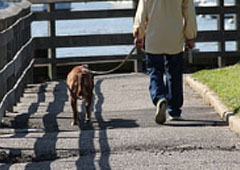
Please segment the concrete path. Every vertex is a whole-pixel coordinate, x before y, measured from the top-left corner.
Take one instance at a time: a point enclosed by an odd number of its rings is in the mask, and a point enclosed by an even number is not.
[[[138,170],[179,169],[189,169],[193,170],[202,169],[220,170],[221,169],[238,170],[240,166],[240,140],[239,136],[230,130],[227,123],[220,119],[219,115],[215,112],[213,108],[203,103],[202,98],[187,85],[184,86],[184,92],[185,101],[183,109],[183,115],[184,121],[168,121],[163,125],[157,125],[153,120],[155,109],[150,100],[148,89],[148,77],[144,74],[123,74],[100,76],[95,76],[95,96],[93,108],[93,122],[89,124],[83,123],[78,127],[69,126],[72,119],[72,113],[68,99],[68,93],[64,82],[49,82],[41,84],[29,85],[21,101],[14,109],[16,113],[7,113],[0,130],[0,170],[46,170],[50,169],[65,170],[95,169],[106,170],[126,170],[134,169]],[[79,103],[79,110],[83,109],[83,103]]]

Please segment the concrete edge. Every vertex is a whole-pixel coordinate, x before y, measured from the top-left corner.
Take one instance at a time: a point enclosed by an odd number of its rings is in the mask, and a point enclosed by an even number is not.
[[[205,103],[209,104],[214,107],[215,111],[219,114],[222,119],[229,123],[229,126],[231,130],[240,134],[240,118],[239,116],[235,116],[234,113],[230,112],[228,108],[222,103],[218,96],[205,85],[201,83],[195,79],[190,76],[192,75],[187,75],[185,78],[185,80],[186,84],[199,93],[203,99]]]

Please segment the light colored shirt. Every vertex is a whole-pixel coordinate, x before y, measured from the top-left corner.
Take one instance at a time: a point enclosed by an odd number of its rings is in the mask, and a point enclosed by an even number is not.
[[[139,38],[143,38],[145,35],[145,51],[149,53],[156,54],[176,54],[184,50],[184,45],[185,39],[194,39],[197,34],[197,29],[195,8],[192,0],[139,0],[139,2],[134,22],[133,31],[134,36],[136,36],[137,30]]]

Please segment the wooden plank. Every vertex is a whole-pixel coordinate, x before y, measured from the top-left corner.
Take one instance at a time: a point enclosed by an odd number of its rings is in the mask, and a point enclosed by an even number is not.
[[[240,11],[239,9],[235,19],[236,25],[236,29],[240,31]],[[237,42],[237,45],[236,46],[239,51],[240,49],[240,38]],[[240,7],[240,1],[239,0],[235,0],[235,2],[236,6]]]
[[[240,10],[240,7],[238,6],[226,6],[223,8],[214,6],[212,7],[196,7],[196,10],[197,14],[214,14],[225,13],[223,12],[228,13],[235,13]],[[30,0],[31,3],[35,4],[52,3],[64,3],[81,2],[91,2],[91,0]],[[100,0],[95,0],[96,2],[98,1],[102,1]]]
[[[19,71],[21,68],[21,63],[23,63],[26,61],[21,62],[22,58],[22,57],[29,56],[30,52],[32,48],[32,39],[30,39],[26,44],[22,46],[22,47],[16,54],[13,59],[4,66],[0,71],[0,75],[1,75],[3,79],[2,81],[6,82],[9,77],[13,75],[16,75]]]
[[[134,40],[132,36],[132,34],[103,34],[101,35],[93,35],[73,36],[59,36],[51,38],[52,37],[40,37],[34,38],[34,43],[36,48],[39,49],[55,48],[60,47],[74,47],[93,46],[101,46],[120,45],[132,45]]]
[[[31,0],[29,1],[33,4],[37,4],[50,3],[64,3],[79,2],[92,2],[92,0]],[[102,1],[104,0],[94,0],[95,2]]]
[[[200,31],[199,30],[198,35],[196,39],[196,42],[213,42],[224,41],[222,40],[227,41],[231,41],[240,39],[240,35],[239,31],[231,30],[233,31]]]
[[[15,3],[15,5],[11,5],[7,8],[3,9],[0,10],[0,20],[13,20],[11,19],[16,18],[21,17],[22,13],[21,12],[25,11],[31,8],[31,3],[27,0],[22,0],[20,1]],[[11,21],[10,24],[11,26]],[[10,25],[5,25],[8,26]]]
[[[2,76],[3,80],[0,81],[4,81],[6,84],[7,79],[14,74],[14,62],[12,61],[10,62],[4,66],[4,67],[1,71],[0,69],[0,74],[2,74]]]
[[[100,56],[82,57],[76,57],[62,58],[58,58],[54,60],[53,59],[43,58],[36,58],[35,61],[35,66],[41,66],[50,64],[54,63],[58,65],[60,65],[58,64],[65,65],[63,64],[69,65],[69,63],[83,63],[96,62],[94,63],[100,62],[122,60],[127,56],[125,55],[110,55],[108,56]],[[131,58],[132,59],[136,59],[140,58],[138,56],[134,54]]]
[[[217,67],[218,65],[218,57],[220,56],[225,59],[227,65],[228,64],[233,64],[237,62],[240,58],[240,52],[236,51],[238,52],[194,52],[193,55],[192,61],[191,65],[197,66],[201,65],[202,66],[208,66]],[[184,55],[184,60],[188,61],[188,55]]]
[[[49,59],[45,58],[36,58],[35,61],[35,65],[47,64],[52,63],[60,64],[69,63],[77,63],[82,62],[80,63],[89,62],[97,61],[95,62],[101,61],[118,60],[123,60],[125,57],[125,55],[111,55],[107,56],[100,56],[82,57],[78,57],[62,58],[58,58],[54,60]],[[220,55],[226,57],[239,57],[240,59],[240,52],[236,51],[237,52],[199,52],[193,53],[193,57],[202,58],[207,56],[209,58],[215,58]],[[141,58],[137,55],[135,54],[130,58],[133,59],[139,59]]]
[[[25,62],[29,60],[28,58],[30,54],[31,56],[32,46],[32,39],[29,39],[29,41],[21,47],[21,48],[16,54],[14,58],[14,67],[15,75],[16,75],[21,71],[22,67],[25,63]]]
[[[44,12],[34,12],[34,21],[40,21],[47,20],[51,21],[58,20],[62,20],[81,19],[92,19],[97,18],[95,19],[104,18],[108,18],[127,17],[133,17],[135,14],[134,9],[115,9],[111,10],[107,10],[89,11],[66,11]]]
[[[0,46],[3,46],[10,42],[13,38],[14,37],[14,33],[13,29],[10,29],[5,31],[0,32],[0,37],[1,41],[0,42]]]
[[[226,6],[222,7],[218,6],[213,6],[211,7],[196,7],[196,12],[198,15],[201,14],[208,14],[217,15],[221,14],[234,13],[238,13],[240,10],[240,6]]]
[[[53,38],[49,37],[40,37],[34,38],[34,43],[37,49],[57,48],[60,47],[73,47],[94,46],[99,46],[120,45],[132,45],[133,43],[133,39],[132,34],[117,34],[113,35],[109,34],[108,35],[104,34],[105,35],[94,35],[72,36],[58,36]],[[226,32],[220,31],[201,31],[199,32],[198,33],[198,37],[196,38],[196,42],[216,42],[224,40],[227,41],[232,41],[240,39],[240,35],[239,31],[224,31]]]
[[[0,84],[1,89],[0,92],[0,101],[2,101],[2,99],[6,91],[6,84],[3,78],[3,74],[0,74],[0,81],[1,79]]]
[[[228,57],[240,57],[240,52],[238,51],[234,51],[232,52],[201,52],[193,53],[193,57],[202,58],[207,56],[209,58],[214,58],[219,56]]]
[[[29,26],[30,26],[31,23],[33,18],[32,13],[29,14],[25,16],[20,18],[10,26],[6,29],[0,32],[0,46],[3,46],[10,42],[14,37],[15,33],[21,31],[25,28]]]
[[[51,80],[56,80],[57,78],[57,68],[55,64],[53,63],[48,66],[48,76],[50,79]],[[50,20],[52,21],[48,21],[48,31],[49,37],[53,37],[52,38],[56,37],[56,21],[54,20]],[[55,59],[56,57],[56,50],[55,48],[51,48],[49,49],[48,50],[48,58]],[[48,4],[47,7],[47,12],[55,12],[55,8],[54,4]]]
[[[4,67],[7,62],[7,46],[6,45],[4,46],[0,46],[0,70]]]
[[[18,87],[22,81],[23,81],[25,76],[27,75],[28,71],[32,68],[34,61],[34,59],[32,59],[29,64],[23,72],[20,78],[18,79],[13,88],[6,93],[0,103],[0,121],[4,115],[6,110],[10,107],[12,107],[10,106],[16,102],[11,101],[15,96],[15,92]]]

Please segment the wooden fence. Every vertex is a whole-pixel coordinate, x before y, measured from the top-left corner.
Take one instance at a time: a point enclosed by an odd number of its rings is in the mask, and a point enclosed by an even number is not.
[[[201,31],[198,32],[198,36],[196,40],[196,42],[217,42],[218,44],[218,51],[214,52],[197,52],[193,54],[193,58],[189,58],[189,60],[192,64],[197,65],[211,65],[215,67],[217,66],[221,67],[230,64],[236,63],[240,58],[240,2],[239,0],[235,0],[235,5],[231,6],[228,6],[224,4],[224,0],[216,0],[217,4],[217,6],[204,7],[196,7],[196,13],[199,15],[213,15],[217,17],[217,30],[213,30]],[[234,30],[226,30],[225,27],[225,21],[226,15],[230,14],[234,16],[235,16],[235,25],[236,29]],[[226,51],[226,42],[229,42],[227,41],[232,41],[236,42],[236,51]]]
[[[34,0],[30,1],[35,4],[42,3],[48,3],[48,11],[38,12],[34,12],[34,21],[49,21],[50,37],[42,37],[34,38],[34,41],[36,49],[49,49],[50,53],[48,54],[49,58],[36,58],[36,65],[49,65],[49,75],[50,79],[56,79],[56,65],[61,64],[87,63],[92,62],[96,63],[105,61],[105,62],[122,60],[126,56],[120,55],[102,56],[80,57],[56,58],[56,48],[65,47],[84,47],[99,46],[122,45],[133,45],[133,38],[131,33],[125,34],[86,35],[72,36],[56,36],[55,25],[55,20],[68,20],[79,19],[77,20],[86,19],[100,19],[125,17],[129,17],[133,18],[135,12],[135,8],[129,9],[114,9],[87,11],[61,11],[53,9],[56,2],[76,2],[73,0],[40,0],[42,1]],[[135,71],[141,71],[142,59],[140,55],[135,54],[131,57],[135,62]],[[77,2],[82,2],[78,0]]]
[[[14,105],[20,98],[24,88],[24,84],[30,81],[30,75],[32,67],[34,62],[32,56],[32,41],[30,29],[30,24],[32,20],[32,15],[30,9],[31,4],[27,1],[23,1],[14,5],[4,10],[0,10],[0,73],[0,121],[6,110],[12,111]]]
[[[92,19],[126,17],[134,17],[138,0],[133,0],[135,4],[132,9],[126,9],[89,11],[59,11],[54,9],[54,4],[61,2],[74,2],[74,0],[31,0],[31,2],[35,4],[42,3],[48,4],[48,11],[40,12],[34,12],[34,21],[49,21],[50,36],[48,37],[35,38],[34,41],[36,49],[49,49],[48,58],[36,58],[36,65],[49,65],[49,77],[52,79],[56,78],[56,65],[60,64],[77,63],[81,62],[86,63],[86,62],[113,61],[120,61],[125,56],[109,56],[105,57],[101,56],[89,57],[77,57],[60,59],[56,58],[56,48],[63,47],[101,46],[116,45],[131,45],[133,42],[133,38],[131,33],[127,34],[90,35],[80,36],[56,36],[55,29],[55,21],[58,20],[83,19]],[[196,41],[197,43],[212,42],[216,42],[218,45],[218,50],[213,52],[208,52],[194,51],[193,55],[186,55],[185,60],[189,65],[200,66],[210,66],[214,67],[219,66],[224,66],[228,64],[236,63],[239,59],[240,53],[239,49],[240,31],[240,0],[235,0],[237,5],[231,6],[224,6],[224,0],[217,0],[217,6],[205,7],[196,7],[196,11],[198,15],[212,15],[217,16],[218,25],[218,29],[216,30],[199,31]],[[236,30],[225,30],[224,22],[226,14],[232,14],[236,15]],[[134,55],[133,58],[135,62],[135,71],[142,71],[142,67],[143,55],[139,52],[138,55]],[[226,41],[237,41],[237,51],[226,51]],[[80,0],[79,2],[86,2],[86,0]]]

